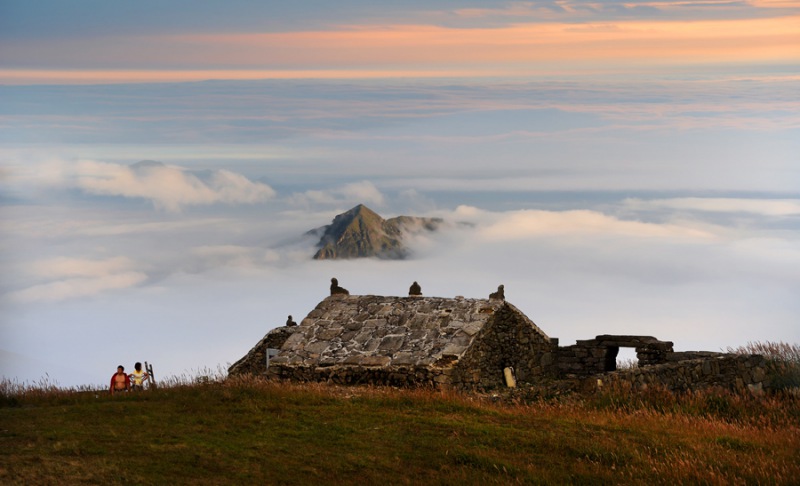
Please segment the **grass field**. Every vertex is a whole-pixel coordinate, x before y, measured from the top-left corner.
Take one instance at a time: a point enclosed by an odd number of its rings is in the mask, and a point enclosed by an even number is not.
[[[717,393],[698,394],[679,398],[655,390],[647,395],[610,394],[589,398],[573,397],[531,402],[433,391],[275,383],[252,378],[230,378],[190,384],[177,382],[159,389],[113,397],[101,392],[33,388],[12,390],[8,383],[0,404],[0,484],[400,484],[688,484],[798,484],[800,480],[800,403],[793,397],[751,397]]]

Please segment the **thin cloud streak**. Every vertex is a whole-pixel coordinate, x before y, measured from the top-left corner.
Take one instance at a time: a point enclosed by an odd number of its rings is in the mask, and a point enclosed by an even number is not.
[[[115,42],[98,42],[97,38],[66,40],[56,46],[48,43],[5,46],[5,66],[12,66],[33,58],[41,72],[31,68],[0,71],[0,81],[7,83],[28,83],[36,80],[55,79],[90,82],[92,70],[106,81],[122,77],[131,82],[156,80],[160,70],[169,71],[168,77],[182,79],[252,79],[256,76],[288,77],[312,75],[321,78],[339,77],[349,73],[350,77],[379,77],[392,76],[423,77],[432,72],[453,76],[496,75],[503,72],[523,74],[542,71],[537,66],[544,65],[544,71],[567,71],[575,69],[602,71],[624,70],[639,66],[673,66],[715,63],[793,63],[799,60],[800,16],[765,18],[683,21],[640,20],[584,23],[515,24],[500,28],[450,28],[431,25],[359,25],[334,31],[204,34],[200,33],[112,39]],[[119,45],[127,46],[121,53]]]
[[[748,213],[767,216],[800,216],[800,199],[753,199],[731,198],[705,198],[691,197],[687,198],[655,199],[647,200],[633,198],[627,199],[623,202],[629,208],[638,210],[657,209],[663,209],[697,211],[720,213]]]
[[[126,271],[134,267],[134,262],[125,257],[118,257],[102,260],[94,260],[67,258],[62,257],[34,262],[31,266],[32,273],[39,276],[52,278],[71,277],[98,277]]]
[[[343,185],[339,187],[327,190],[311,190],[300,193],[296,193],[290,196],[289,203],[296,206],[307,207],[314,205],[338,206],[351,204],[353,205],[361,203],[373,205],[380,207],[384,206],[385,202],[385,197],[373,183],[369,181],[361,181]]]
[[[371,79],[444,78],[498,77],[524,75],[515,70],[498,68],[492,69],[453,69],[449,68],[413,69],[400,68],[392,69],[255,69],[188,69],[184,70],[164,69],[124,69],[108,70],[87,68],[78,70],[40,69],[8,69],[0,69],[0,83],[5,85],[92,84],[115,84],[204,81],[213,80],[280,80],[313,79],[330,80]],[[558,71],[536,70],[529,74],[554,74]]]
[[[480,230],[481,236],[489,241],[521,240],[543,236],[562,235],[610,235],[640,238],[677,239],[702,239],[713,238],[712,234],[701,230],[669,224],[659,224],[621,220],[595,211],[577,210],[559,212],[535,210],[524,210],[505,214],[502,220]]]
[[[104,292],[112,290],[119,290],[135,286],[144,282],[147,278],[146,274],[138,272],[123,272],[89,278],[73,278],[37,285],[7,294],[6,298],[11,302],[23,304],[34,304],[38,302],[54,302],[71,299],[93,297]]]
[[[249,204],[263,202],[274,197],[276,192],[265,184],[252,182],[240,175],[226,170],[218,170],[211,173],[204,180],[182,169],[158,163],[138,164],[131,166],[92,161],[79,161],[74,166],[74,175],[77,187],[89,194],[147,199],[152,201],[155,206],[173,212],[178,212],[185,206],[221,203],[230,204]]]

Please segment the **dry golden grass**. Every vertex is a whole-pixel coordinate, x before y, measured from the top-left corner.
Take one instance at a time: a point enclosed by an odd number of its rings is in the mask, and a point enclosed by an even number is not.
[[[534,401],[424,389],[407,390],[272,382],[252,377],[225,378],[210,374],[166,380],[157,390],[114,397],[86,390],[26,389],[5,390],[0,411],[0,484],[142,483],[215,484],[306,484],[324,482],[338,484],[555,484],[574,483],[611,484],[795,484],[800,476],[800,403],[789,396],[754,397],[720,392],[699,393],[678,397],[658,389],[642,395],[620,390],[588,398],[574,396]]]

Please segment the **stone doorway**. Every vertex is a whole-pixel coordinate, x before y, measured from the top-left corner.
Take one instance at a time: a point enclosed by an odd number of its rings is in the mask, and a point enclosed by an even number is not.
[[[633,347],[620,347],[619,351],[616,358],[616,364],[617,370],[631,369],[639,367],[638,349]]]
[[[617,346],[607,346],[604,363],[604,372],[616,371],[622,369],[629,369],[638,367],[638,351],[635,347]]]

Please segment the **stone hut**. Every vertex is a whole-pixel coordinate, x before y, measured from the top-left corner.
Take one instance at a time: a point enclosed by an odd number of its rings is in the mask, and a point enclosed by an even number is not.
[[[323,299],[299,325],[279,327],[271,331],[246,355],[229,368],[229,374],[266,374],[272,377],[297,381],[323,381],[341,384],[371,384],[401,386],[433,386],[441,388],[484,389],[505,386],[509,380],[534,385],[559,380],[599,387],[619,382],[638,388],[656,385],[677,391],[717,387],[735,390],[769,388],[771,363],[761,355],[741,355],[706,352],[674,352],[673,343],[650,336],[600,335],[569,346],[559,347],[558,339],[549,337],[516,307],[500,298],[476,299],[411,296],[405,297],[336,294]],[[616,358],[620,347],[635,348],[637,355],[637,368],[616,371]],[[267,361],[268,348],[274,352]]]
[[[277,356],[270,360],[269,374],[280,378],[305,381],[331,381],[337,383],[369,383],[405,386],[428,385],[443,387],[467,388],[500,386],[504,384],[504,368],[513,368],[517,380],[529,382],[544,374],[553,361],[553,344],[548,336],[517,308],[504,300],[424,297],[391,297],[367,295],[332,295],[321,302],[298,326],[281,331],[286,337]],[[265,366],[263,349],[257,357],[255,347],[250,354],[232,366],[229,373],[234,374]]]

